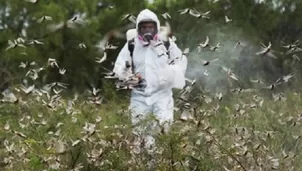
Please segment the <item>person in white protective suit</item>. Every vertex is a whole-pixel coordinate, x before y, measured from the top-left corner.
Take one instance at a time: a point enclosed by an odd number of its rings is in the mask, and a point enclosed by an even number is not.
[[[173,99],[172,88],[182,89],[185,85],[185,72],[187,68],[187,58],[181,54],[183,53],[171,39],[168,40],[170,44],[168,52],[160,36],[160,23],[158,18],[155,13],[147,9],[141,11],[137,17],[136,26],[136,35],[134,38],[134,49],[131,57],[128,47],[128,41],[124,46],[117,57],[113,71],[119,78],[124,78],[126,70],[126,61],[132,61],[133,72],[144,81],[146,85],[142,88],[133,88],[131,94],[130,106],[132,121],[134,125],[138,123],[139,120],[144,118],[148,114],[153,113],[161,125],[165,122],[171,123],[173,121],[174,101]],[[170,64],[172,60],[174,64]]]

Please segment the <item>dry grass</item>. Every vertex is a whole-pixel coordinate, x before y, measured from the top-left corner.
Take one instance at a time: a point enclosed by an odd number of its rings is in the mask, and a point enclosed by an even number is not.
[[[249,91],[224,97],[221,101],[214,97],[208,96],[192,104],[195,108],[195,112],[189,112],[192,117],[187,119],[180,116],[180,112],[175,113],[175,121],[170,131],[165,134],[157,134],[156,139],[156,152],[153,157],[156,161],[156,170],[263,170],[298,170],[302,169],[301,160],[301,121],[302,117],[301,110],[301,93],[286,92],[285,98],[274,100]],[[146,151],[136,154],[131,149],[133,138],[129,121],[129,112],[122,111],[122,106],[127,106],[126,101],[123,105],[114,102],[98,105],[88,103],[81,99],[76,100],[64,98],[59,99],[56,108],[50,109],[40,101],[47,98],[32,94],[28,95],[16,94],[24,98],[19,103],[13,104],[4,103],[0,105],[0,131],[1,143],[0,150],[1,170],[94,170],[145,170],[150,157]],[[73,101],[75,105],[69,106],[68,102]]]

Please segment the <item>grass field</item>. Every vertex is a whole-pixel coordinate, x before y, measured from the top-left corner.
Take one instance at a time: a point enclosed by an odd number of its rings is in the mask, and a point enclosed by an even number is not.
[[[156,161],[155,170],[201,170],[234,171],[238,170],[261,171],[278,170],[282,171],[289,170],[302,170],[301,136],[302,132],[302,102],[300,93],[287,92],[277,98],[268,97],[258,92],[233,93],[219,100],[214,96],[204,96],[196,100],[191,104],[192,108],[182,109],[175,113],[175,121],[168,133],[160,133],[156,135],[156,150],[153,157]],[[145,170],[150,157],[146,150],[138,154],[134,153],[132,149],[133,137],[129,120],[129,112],[127,112],[127,99],[109,102],[104,100],[101,105],[93,104],[81,97],[75,98],[53,97],[51,105],[45,94],[41,96],[35,93],[26,94],[15,92],[17,97],[22,97],[17,104],[0,103],[0,170],[8,171],[69,170],[83,170],[87,171],[110,170]],[[184,117],[180,114],[185,111],[190,113],[190,117]]]

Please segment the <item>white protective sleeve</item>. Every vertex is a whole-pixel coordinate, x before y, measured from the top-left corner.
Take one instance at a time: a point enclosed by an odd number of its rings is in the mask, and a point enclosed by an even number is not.
[[[126,70],[126,61],[129,61],[130,65],[132,64],[131,62],[131,58],[130,53],[128,49],[128,42],[126,42],[124,46],[119,53],[117,59],[116,59],[113,71],[116,75],[118,78],[122,80],[126,78],[126,76],[130,73],[126,73],[130,71]]]

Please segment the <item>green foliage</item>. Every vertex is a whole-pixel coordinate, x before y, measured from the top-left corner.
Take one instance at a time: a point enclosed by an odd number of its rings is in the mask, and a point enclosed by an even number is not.
[[[240,38],[248,41],[250,46],[259,47],[259,42],[263,42],[266,44],[270,40],[273,44],[275,49],[278,50],[277,44],[282,40],[286,42],[292,42],[301,37],[300,29],[301,31],[300,19],[298,12],[302,6],[300,1],[294,0],[288,1],[284,0],[274,1],[266,1],[262,3],[257,3],[253,0],[239,1],[219,1],[215,3],[208,1],[189,1],[157,0],[153,4],[149,4],[145,1],[138,1],[134,0],[124,1],[110,0],[101,2],[97,0],[85,1],[83,0],[69,1],[40,1],[35,4],[24,1],[3,1],[1,6],[2,10],[8,13],[1,12],[1,20],[0,45],[3,63],[0,64],[9,72],[14,74],[17,78],[24,77],[23,73],[16,70],[21,61],[35,61],[40,64],[44,63],[50,58],[55,58],[63,69],[64,67],[67,71],[65,77],[60,76],[56,70],[47,70],[47,77],[43,78],[44,82],[57,81],[61,81],[66,82],[76,89],[82,90],[87,82],[98,84],[105,81],[100,79],[101,73],[105,70],[95,62],[95,57],[99,57],[103,55],[95,46],[103,37],[109,31],[123,26],[129,22],[121,20],[122,15],[129,13],[137,15],[139,11],[147,7],[155,11],[163,24],[165,20],[160,15],[167,11],[172,17],[169,21],[177,38],[177,44],[182,48],[189,47],[193,49],[197,48],[198,43],[203,42],[208,35],[214,42],[221,41],[222,45],[229,42],[220,37],[232,38],[234,42]],[[85,18],[89,23],[84,26],[80,26],[76,29],[64,28],[52,33],[48,28],[51,25],[66,21],[74,16],[74,15],[85,14]],[[280,56],[280,60],[273,62],[274,71],[270,71],[267,67],[260,65],[264,60],[254,60],[250,62],[257,65],[256,70],[260,72],[264,71],[269,77],[274,73],[282,74],[290,71],[288,62]],[[22,48],[19,47],[13,50],[5,51],[8,40],[14,40],[21,36],[26,40],[36,39],[42,41],[45,45],[33,45]],[[201,12],[210,11],[210,19],[198,19],[188,15],[179,15],[178,9],[193,8]],[[111,63],[114,62],[119,50],[125,42],[125,40],[119,39],[112,39],[111,43],[118,45],[119,49],[108,52],[108,60],[103,63],[104,67],[112,69]],[[51,21],[45,21],[41,23],[37,23],[38,19],[45,15],[53,17]],[[224,14],[232,19],[232,23],[227,25],[224,24]],[[78,45],[83,42],[87,47],[87,49],[81,49]],[[219,54],[231,53],[230,47]],[[240,37],[236,36],[237,31],[241,32]],[[10,78],[9,82],[14,82],[17,80]],[[240,68],[240,64],[234,67]],[[274,4],[280,4],[278,7]],[[2,78],[7,77],[5,74]],[[241,56],[237,54],[237,58]]]

